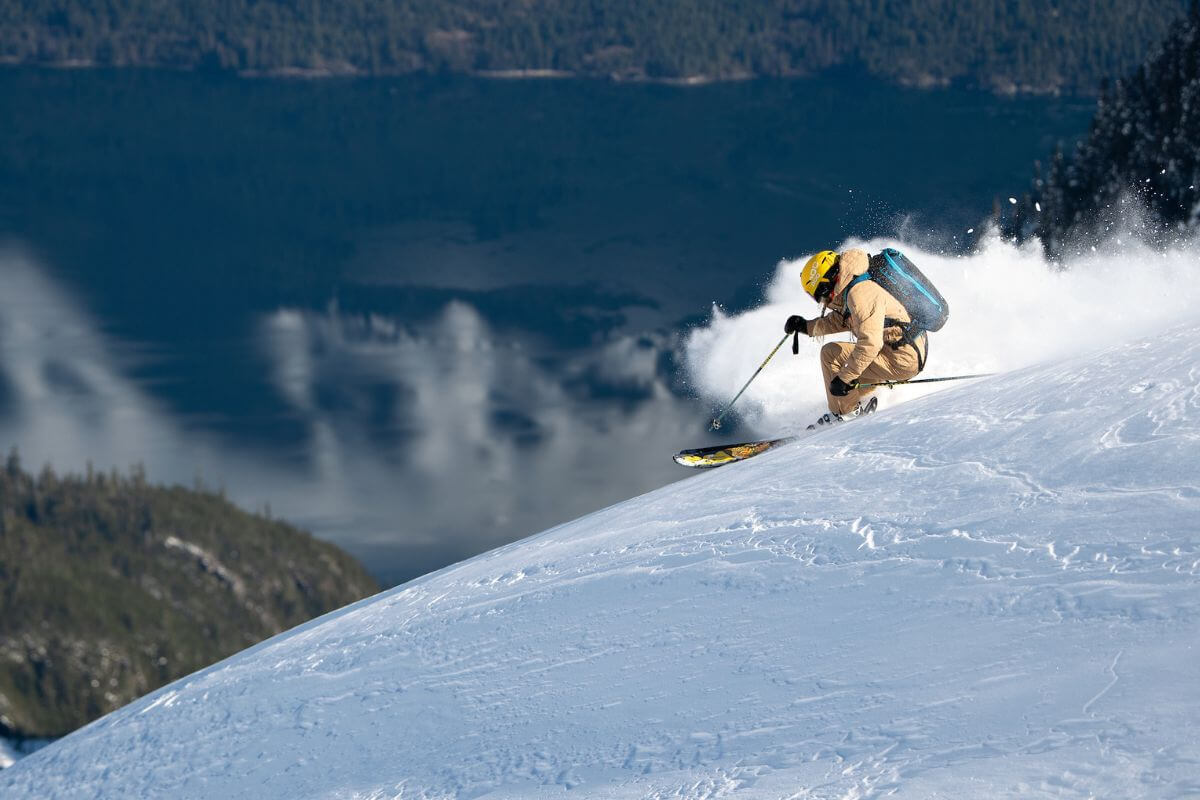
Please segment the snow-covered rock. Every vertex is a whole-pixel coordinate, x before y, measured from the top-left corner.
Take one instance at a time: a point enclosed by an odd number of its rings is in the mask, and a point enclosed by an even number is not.
[[[594,797],[1195,797],[1200,786],[1200,325],[1188,325],[1147,340],[929,395],[733,466],[702,474],[435,573],[292,631],[154,693],[0,772],[0,797],[325,798]]]

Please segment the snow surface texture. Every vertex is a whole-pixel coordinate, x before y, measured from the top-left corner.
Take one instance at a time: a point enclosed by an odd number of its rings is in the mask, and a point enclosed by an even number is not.
[[[1089,256],[1072,258],[1068,268],[1047,261],[1037,241],[1018,247],[991,234],[973,254],[955,255],[931,252],[914,244],[892,240],[846,241],[836,248],[862,247],[873,254],[893,245],[910,257],[949,300],[950,318],[943,330],[931,336],[928,365],[923,378],[1017,369],[1127,341],[1191,319],[1200,305],[1200,242],[1185,237],[1163,252],[1117,237]],[[710,322],[693,329],[686,338],[684,363],[692,387],[718,407],[727,403],[783,334],[784,320],[793,313],[816,319],[822,311],[804,291],[799,277],[808,255],[779,262],[759,307],[731,316],[714,306]],[[762,435],[777,435],[801,429],[827,410],[818,354],[825,339],[801,337],[799,355],[792,356],[790,340],[738,401],[736,411]],[[879,394],[884,407],[946,388],[944,384],[891,388]],[[828,338],[849,341],[849,334]]]
[[[49,744],[52,740],[42,740],[44,739],[16,741],[0,737],[0,769],[8,768],[22,758]]]
[[[28,757],[0,774],[0,797],[324,798],[561,797],[564,790],[596,797],[945,798],[982,797],[1197,797],[1200,782],[1200,321],[1152,339],[942,392],[812,436],[758,458],[693,477],[433,574],[303,626],[165,688]]]

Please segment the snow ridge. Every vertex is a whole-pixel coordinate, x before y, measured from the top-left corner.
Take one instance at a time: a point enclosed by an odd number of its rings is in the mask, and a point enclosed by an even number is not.
[[[538,798],[563,795],[668,798],[1195,797],[1200,786],[1200,505],[1200,322],[1159,337],[929,395],[741,463],[685,480],[451,567],[291,631],[118,711],[0,773],[0,795],[7,797],[134,797]]]

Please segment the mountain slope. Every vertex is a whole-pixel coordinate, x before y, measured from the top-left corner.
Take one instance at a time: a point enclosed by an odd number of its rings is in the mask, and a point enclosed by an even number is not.
[[[378,591],[378,584],[345,552],[286,523],[243,511],[217,493],[151,485],[140,466],[127,477],[115,472],[57,476],[48,466],[36,477],[24,471],[14,449],[0,472],[0,736],[47,738],[61,736],[149,692],[300,623]],[[0,765],[11,759],[0,753]]]
[[[431,575],[275,638],[116,712],[0,773],[4,797],[559,797],[564,787],[603,797],[1184,797],[1200,793],[1200,663],[1194,650],[1200,631],[1200,323],[1155,338],[929,396],[740,464],[691,478]]]

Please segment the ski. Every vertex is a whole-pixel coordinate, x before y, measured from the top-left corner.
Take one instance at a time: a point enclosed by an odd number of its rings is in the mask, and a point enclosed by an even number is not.
[[[674,455],[673,459],[676,463],[689,468],[715,468],[750,458],[771,449],[797,440],[801,436],[787,436],[787,437],[683,450]],[[872,396],[858,416],[864,416],[875,411],[879,400]]]
[[[694,468],[714,468],[755,456],[775,447],[794,441],[798,437],[790,436],[789,437],[683,450],[673,456],[674,461],[683,466]]]

